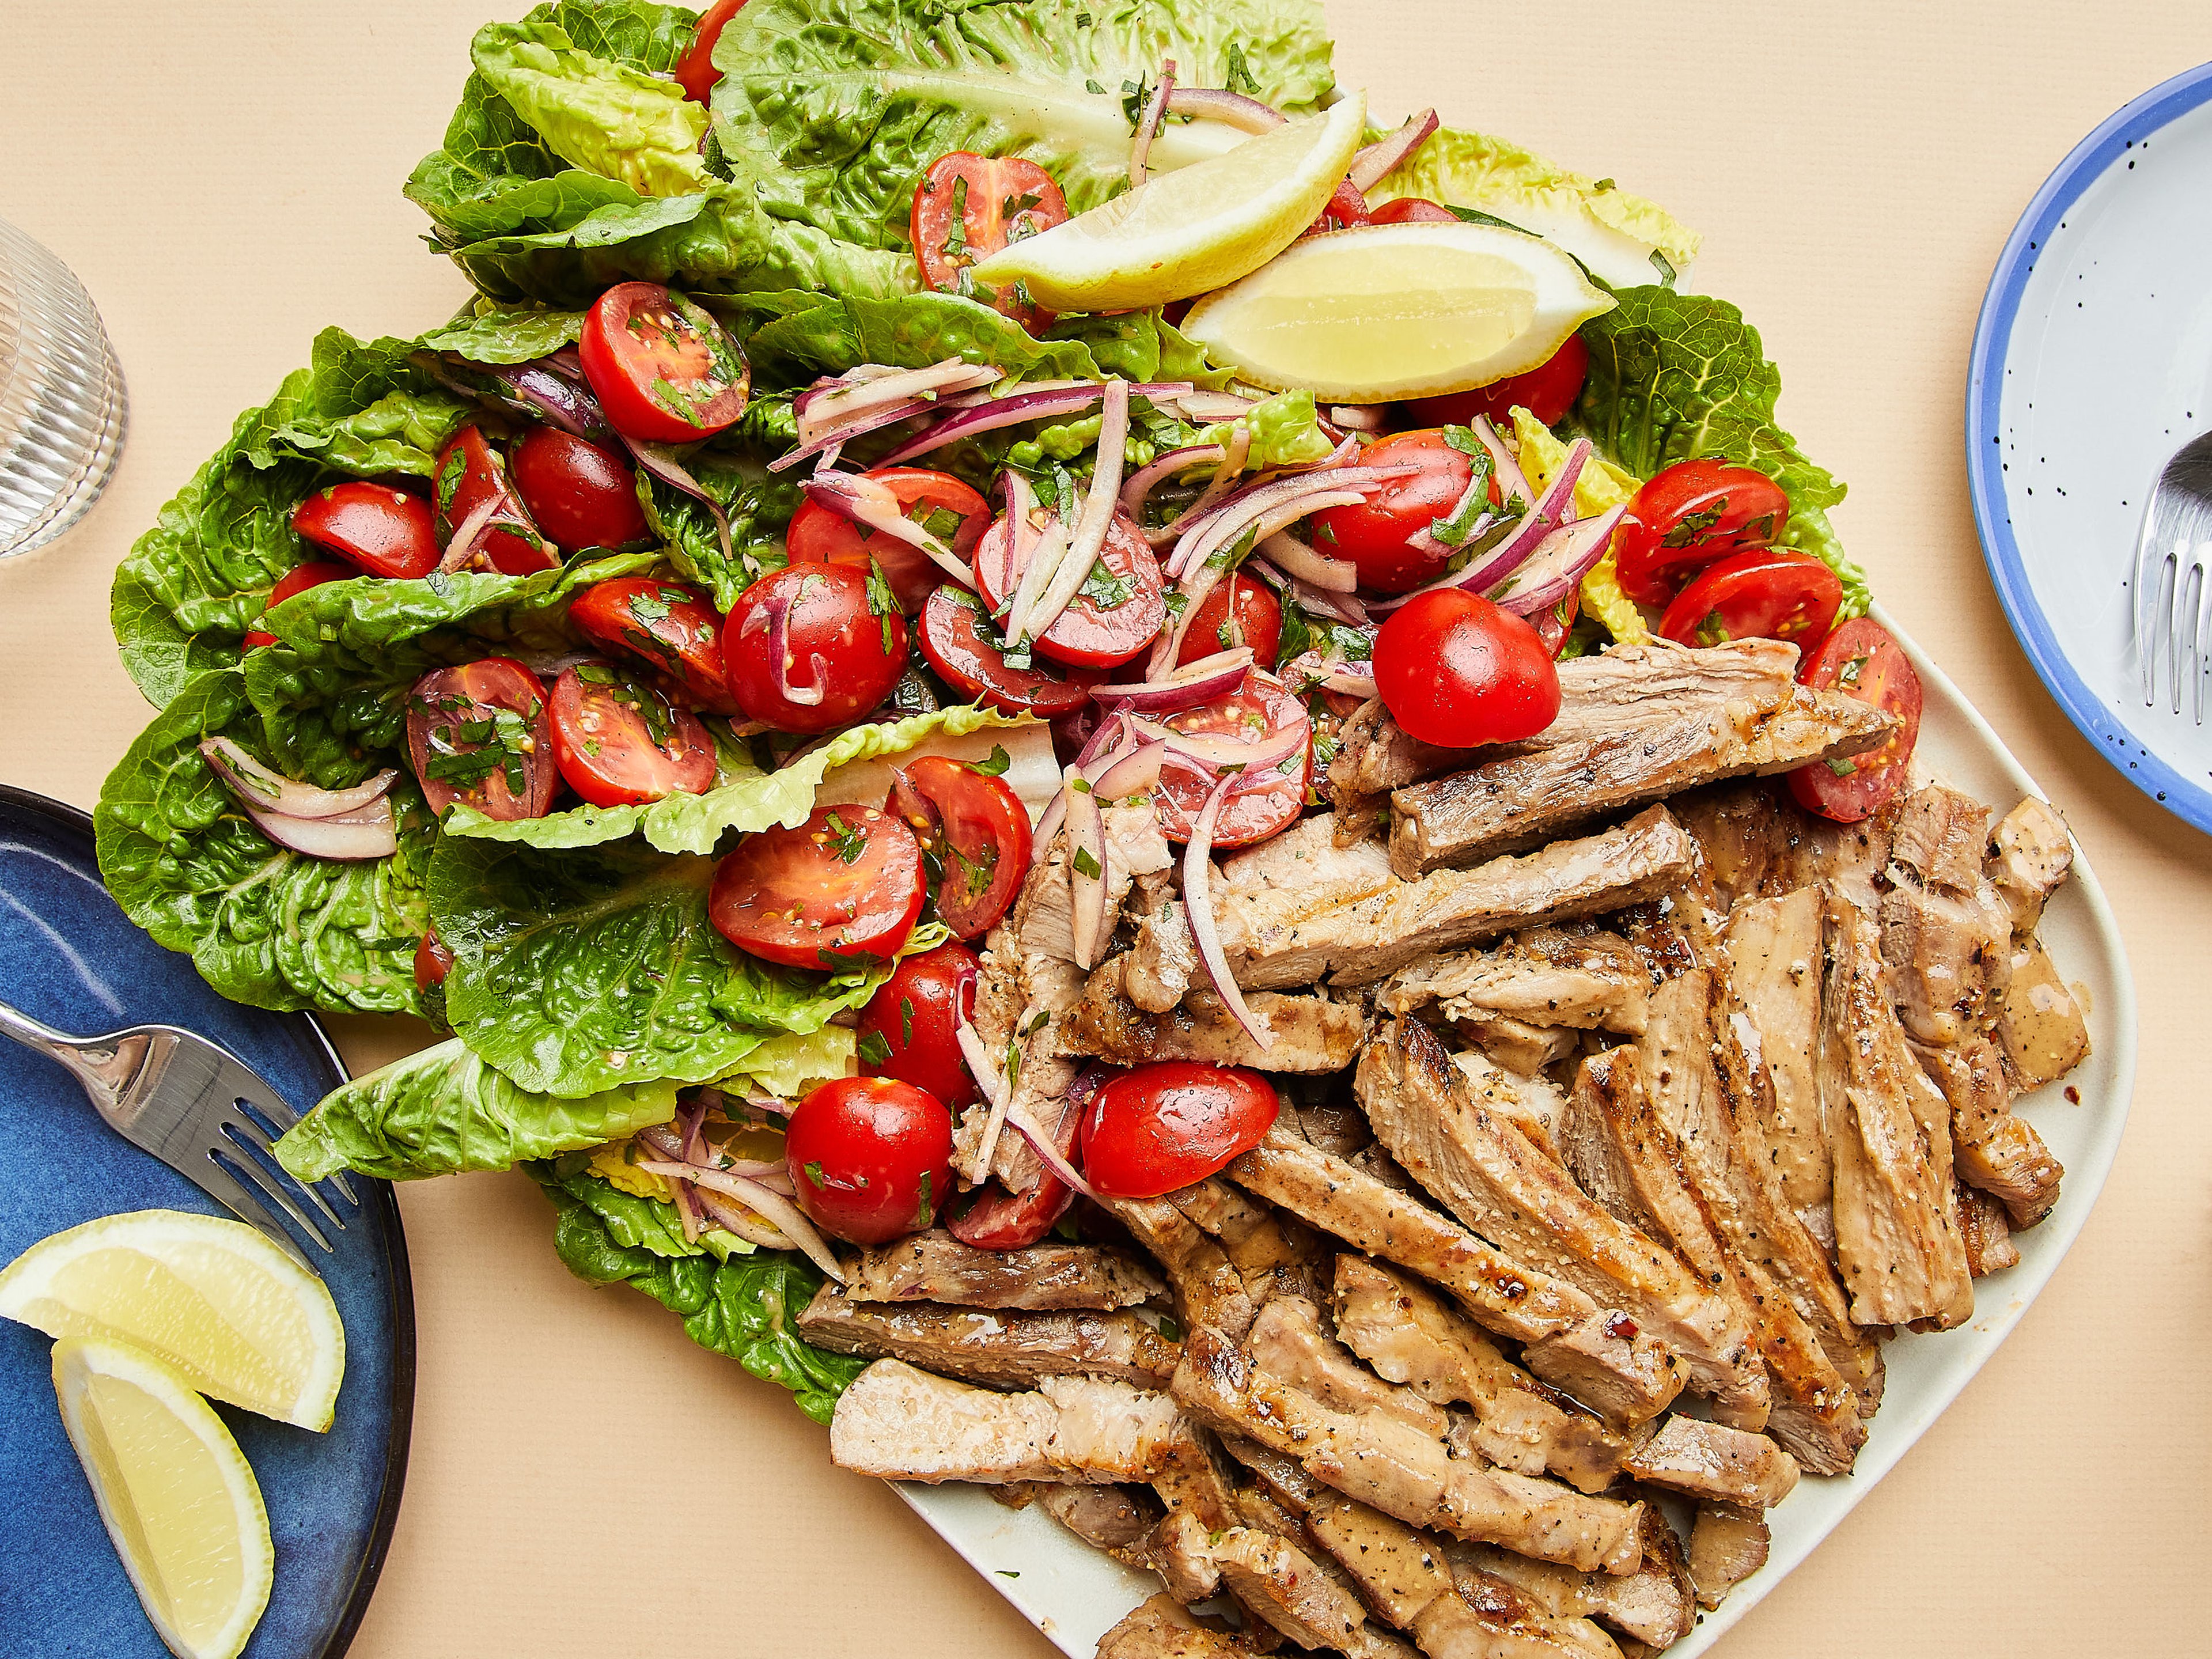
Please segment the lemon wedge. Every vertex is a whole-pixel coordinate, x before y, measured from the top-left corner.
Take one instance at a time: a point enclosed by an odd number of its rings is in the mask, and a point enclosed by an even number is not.
[[[1539,238],[1489,225],[1416,222],[1345,230],[1299,241],[1243,281],[1200,301],[1182,324],[1183,332],[1254,384],[1277,389],[1306,387],[1329,402],[1370,403],[1469,390],[1534,368],[1547,361],[1583,322],[1612,308],[1615,301],[1590,283],[1570,255]]]
[[[0,1314],[60,1338],[122,1341],[144,1351],[175,1370],[192,1389],[258,1413],[318,1431],[330,1426],[344,1365],[343,1329],[327,1288],[256,1229],[240,1222],[194,1213],[153,1209],[103,1218],[56,1234],[32,1246],[0,1273]]]
[[[155,1358],[125,1344],[64,1338],[52,1350],[52,1376],[64,1427],[88,1478],[103,1521],[149,1619],[171,1651],[185,1659],[236,1659],[266,1607],[273,1580],[274,1555],[266,1511],[252,1472],[228,1428],[185,1379]]]
[[[1295,240],[1317,216],[1348,168],[1364,136],[1364,96],[1354,93],[1321,114],[1294,120],[1212,157],[1153,178],[1110,201],[992,254],[973,267],[976,281],[997,288],[1021,279],[1039,305],[1058,311],[1095,311],[1152,307],[1218,288],[1256,270]]]

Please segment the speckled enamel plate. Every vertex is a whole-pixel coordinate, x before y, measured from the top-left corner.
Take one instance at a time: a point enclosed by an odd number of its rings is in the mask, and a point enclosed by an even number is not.
[[[1850,1476],[1808,1478],[1770,1515],[1772,1539],[1769,1563],[1667,1654],[1667,1659],[1695,1659],[1808,1555],[1917,1442],[2011,1332],[2078,1236],[2112,1166],[2127,1114],[2134,1074],[2136,1019],[2132,981],[2111,912],[2093,871],[2077,858],[2075,878],[2052,898],[2041,932],[2056,963],[2086,1003],[2094,1053],[2071,1077],[2018,1103],[2066,1169],[2057,1206],[2041,1225],[2014,1236],[2021,1262],[1977,1283],[1977,1315],[1967,1326],[1948,1333],[1903,1336],[1886,1346],[1886,1398]],[[1012,1512],[978,1487],[905,1486],[902,1493],[924,1519],[1072,1659],[1090,1659],[1100,1634],[1162,1585],[1155,1575],[1134,1572],[1077,1540],[1037,1507]],[[1923,773],[2002,810],[2038,789],[1984,720],[1887,616],[1876,612],[1911,653],[1927,692],[1917,763]]]
[[[1986,558],[2002,605],[2032,664],[2075,724],[2130,782],[2193,826],[2212,830],[2212,726],[2198,726],[2188,701],[2182,714],[2145,706],[2132,647],[2129,576],[2149,486],[2174,449],[2212,424],[2212,64],[2169,80],[2126,105],[2082,141],[2046,181],[2022,216],[1995,269],[1973,342],[1966,416],[1970,483]]]

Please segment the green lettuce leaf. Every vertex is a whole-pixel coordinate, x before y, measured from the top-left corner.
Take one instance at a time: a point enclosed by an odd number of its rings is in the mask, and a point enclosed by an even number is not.
[[[1246,465],[1248,471],[1316,462],[1326,458],[1335,447],[1321,430],[1313,394],[1310,390],[1301,389],[1268,396],[1239,417],[1250,434],[1250,447]],[[1224,422],[1204,428],[1189,441],[1195,445],[1226,444],[1235,422]]]
[[[1621,190],[1611,179],[1594,179],[1562,168],[1509,142],[1484,135],[1447,129],[1437,132],[1366,194],[1372,204],[1412,196],[1486,214],[1556,243],[1611,286],[1627,287],[1658,280],[1669,284],[1696,257],[1701,238],[1653,203]]]
[[[577,848],[618,840],[641,830],[647,842],[666,854],[710,854],[727,832],[755,832],[775,824],[795,829],[812,812],[816,789],[828,772],[848,763],[903,751],[933,738],[962,736],[981,729],[1028,725],[1028,720],[979,706],[957,705],[887,723],[854,726],[774,771],[739,771],[704,794],[675,794],[644,806],[575,807],[534,819],[496,822],[459,803],[448,812],[445,827],[448,836],[547,848]]]
[[[819,1084],[854,1073],[857,1054],[857,1041],[851,1027],[830,1024],[810,1033],[788,1033],[767,1039],[746,1054],[734,1073],[714,1081],[733,1092],[756,1089],[785,1100],[796,1100]],[[934,948],[946,935],[934,926],[927,931],[932,940],[921,948]],[[915,941],[911,939],[901,956],[916,954]]]
[[[803,496],[803,481],[791,475],[766,475],[757,463],[719,448],[699,451],[688,463],[691,475],[723,507],[728,525],[731,549],[725,554],[720,532],[703,503],[639,470],[639,493],[649,523],[682,574],[709,591],[717,609],[726,614],[750,584],[787,562],[783,535]],[[788,447],[794,434],[786,432],[772,449]],[[748,411],[763,407],[757,399]]]
[[[422,337],[417,344],[425,350],[455,353],[472,362],[490,364],[510,364],[531,362],[575,343],[580,339],[586,313],[580,311],[547,309],[505,309],[480,300],[475,311]]]
[[[827,1353],[797,1335],[795,1320],[822,1282],[812,1267],[795,1253],[765,1251],[719,1264],[701,1255],[671,1258],[618,1242],[597,1209],[576,1197],[547,1164],[526,1165],[556,1209],[556,1249],[575,1276],[594,1285],[626,1282],[682,1316],[687,1334],[702,1346],[735,1358],[750,1373],[792,1391],[800,1409],[817,1422],[828,1422],[838,1396],[867,1364],[865,1359]]]
[[[599,1145],[674,1117],[677,1085],[664,1080],[623,1085],[579,1098],[558,1098],[521,1090],[455,1038],[435,1045],[349,1082],[327,1096],[276,1142],[277,1162],[302,1181],[314,1182],[343,1169],[380,1180],[407,1180],[471,1170],[506,1169],[520,1162]]]
[[[1135,90],[1172,58],[1182,86],[1237,88],[1293,114],[1314,110],[1334,88],[1328,39],[1318,0],[1219,0],[1170,7],[1144,0],[1029,0],[1018,4],[939,0],[753,0],[725,27],[714,55],[722,74],[713,96],[715,133],[726,155],[754,158],[762,205],[777,219],[803,222],[851,245],[905,251],[914,191],[928,164],[950,150],[1027,157],[1051,173],[1078,213],[1125,189]],[[1169,125],[1151,152],[1155,167],[1178,167],[1226,148],[1238,137],[1209,123]]]
[[[1779,370],[1765,358],[1759,337],[1738,308],[1724,301],[1646,285],[1619,291],[1617,308],[1584,325],[1581,332],[1590,351],[1589,375],[1569,421],[1613,461],[1644,478],[1668,465],[1700,456],[1718,456],[1766,473],[1787,493],[1793,509],[1780,541],[1819,556],[1836,572],[1844,587],[1843,619],[1863,614],[1872,600],[1864,573],[1845,554],[1826,515],[1844,498],[1846,487],[1802,454],[1775,415],[1781,386]]]
[[[592,1153],[578,1151],[553,1160],[544,1168],[555,1184],[594,1214],[617,1247],[644,1250],[662,1258],[711,1256],[719,1261],[754,1254],[759,1247],[709,1223],[696,1240],[685,1238],[681,1218],[671,1201],[623,1190],[596,1171]]]
[[[603,58],[578,46],[557,22],[548,20],[484,26],[471,41],[471,59],[477,71],[535,132],[544,147],[576,168],[627,184],[641,195],[672,196],[702,191],[712,182],[699,152],[708,125],[707,111],[686,98],[681,87],[618,59]]]
[[[411,960],[427,922],[426,885],[434,824],[411,780],[403,774],[390,793],[399,822],[398,851],[383,860],[340,862],[311,858],[275,845],[254,826],[197,750],[204,736],[227,735],[266,761],[260,722],[235,666],[199,676],[169,702],[106,779],[94,816],[98,854],[105,882],[127,916],[165,947],[190,954],[205,981],[225,996],[260,1007],[368,1012],[420,1012]]]
[[[1024,379],[1098,380],[1102,368],[1085,339],[1039,339],[988,306],[957,295],[929,294],[886,299],[848,295],[823,298],[812,307],[767,322],[750,337],[745,347],[757,371],[780,385],[802,385],[821,374],[837,374],[866,363],[920,368],[954,357],[1000,368],[1006,377],[994,390],[1011,390]]]

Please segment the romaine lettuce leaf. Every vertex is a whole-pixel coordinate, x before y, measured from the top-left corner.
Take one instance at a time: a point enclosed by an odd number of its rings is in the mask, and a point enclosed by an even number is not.
[[[1145,0],[1028,0],[1018,4],[939,0],[753,0],[726,27],[715,52],[714,131],[726,155],[754,158],[763,206],[777,219],[804,222],[851,245],[905,251],[914,191],[928,164],[950,150],[1027,157],[1051,173],[1078,213],[1123,190],[1138,89],[1172,58],[1182,86],[1235,87],[1293,114],[1312,111],[1334,87],[1328,39],[1318,0],[1216,0],[1171,7]],[[1170,124],[1151,152],[1154,167],[1176,167],[1225,149],[1241,137],[1212,123]]]
[[[665,1079],[622,1085],[580,1098],[557,1098],[520,1089],[454,1037],[347,1083],[326,1097],[276,1143],[278,1163],[302,1181],[315,1182],[343,1169],[381,1180],[408,1180],[471,1170],[506,1169],[519,1162],[590,1147],[671,1120],[677,1109],[676,1085]]]
[[[236,666],[201,675],[178,694],[134,743],[106,780],[94,817],[102,878],[127,916],[165,947],[190,954],[208,984],[231,999],[261,1007],[368,1012],[420,1012],[411,960],[427,921],[426,880],[435,825],[411,779],[403,775],[390,793],[399,823],[398,851],[380,860],[338,862],[307,857],[275,845],[255,827],[197,750],[204,736],[227,735],[266,761],[259,718],[248,697]]]
[[[1864,574],[1845,554],[1826,515],[1845,495],[1845,486],[1806,457],[1776,419],[1781,374],[1765,356],[1761,339],[1737,307],[1723,301],[1649,286],[1620,290],[1617,308],[1584,325],[1581,333],[1591,353],[1588,379],[1569,422],[1592,439],[1600,452],[1643,477],[1683,460],[1711,454],[1753,468],[1774,478],[1789,496],[1793,509],[1781,538],[1782,544],[1814,553],[1833,568],[1844,586],[1843,619],[1864,614],[1872,599]]]
[[[740,1092],[756,1089],[785,1100],[796,1100],[820,1084],[854,1073],[857,1052],[856,1038],[851,1027],[830,1024],[810,1033],[789,1033],[766,1039],[745,1055],[734,1073],[714,1080],[726,1090]],[[939,927],[932,927],[923,949],[933,948],[949,936]],[[902,952],[902,956],[915,954],[922,929]]]
[[[1319,462],[1335,447],[1321,431],[1314,398],[1310,390],[1300,389],[1267,396],[1240,417],[1250,434],[1250,445],[1246,464],[1247,471]],[[1235,422],[1223,422],[1204,428],[1189,441],[1195,445],[1226,444]]]
[[[1659,280],[1668,283],[1695,258],[1701,238],[1654,204],[1621,190],[1609,179],[1594,179],[1558,167],[1514,144],[1486,135],[1445,129],[1434,134],[1414,154],[1366,194],[1373,204],[1416,196],[1488,215],[1555,242],[1610,285],[1624,287]]]
[[[641,1172],[624,1160],[635,1142],[627,1141],[556,1158],[550,1166],[558,1185],[596,1215],[615,1244],[626,1249],[641,1249],[664,1258],[712,1255],[717,1261],[754,1254],[759,1247],[716,1225],[706,1224],[696,1240],[687,1239],[663,1177]]]
[[[648,521],[682,574],[708,590],[718,610],[726,614],[752,582],[787,562],[783,535],[803,496],[802,481],[789,475],[765,475],[759,465],[717,447],[692,455],[687,467],[692,477],[723,506],[730,536],[730,551],[724,553],[720,532],[702,503],[640,470],[639,493]],[[793,434],[786,433],[769,453],[788,447]]]
[[[802,1411],[818,1422],[828,1422],[838,1397],[868,1361],[817,1350],[796,1334],[796,1317],[820,1285],[819,1275],[803,1257],[791,1252],[765,1251],[718,1264],[702,1255],[665,1258],[644,1247],[621,1244],[597,1208],[574,1195],[570,1183],[594,1178],[579,1175],[563,1180],[546,1164],[526,1165],[557,1210],[555,1249],[573,1273],[593,1285],[626,1282],[680,1316],[693,1341],[737,1359],[750,1373],[791,1390]]]
[[[642,196],[672,196],[702,191],[713,182],[699,153],[708,126],[707,111],[687,99],[680,85],[618,59],[601,57],[580,46],[557,22],[548,20],[486,26],[477,31],[470,51],[476,72],[534,130],[542,143],[572,167],[628,185]]]

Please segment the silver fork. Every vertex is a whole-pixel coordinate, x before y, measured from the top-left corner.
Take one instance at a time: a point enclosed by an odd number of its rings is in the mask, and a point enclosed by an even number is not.
[[[251,1106],[281,1135],[298,1116],[256,1073],[221,1047],[188,1030],[161,1024],[142,1024],[94,1037],[72,1037],[0,1002],[0,1033],[53,1058],[74,1074],[102,1119],[126,1139],[169,1165],[242,1219],[258,1228],[311,1273],[314,1267],[259,1200],[272,1202],[326,1254],[334,1251],[330,1239],[290,1194],[286,1183],[297,1187],[331,1227],[343,1231],[345,1223],[314,1188],[270,1172],[250,1152],[274,1158],[269,1132],[240,1108]],[[357,1206],[358,1200],[342,1174],[330,1179],[344,1200]]]
[[[2171,708],[2178,715],[2182,710],[2185,672],[2192,683],[2195,723],[2203,724],[2208,637],[2206,602],[2212,599],[2212,432],[2193,438],[2173,454],[2160,472],[2146,507],[2136,555],[2133,595],[2134,643],[2146,706],[2158,703],[2160,656],[2166,657]]]

